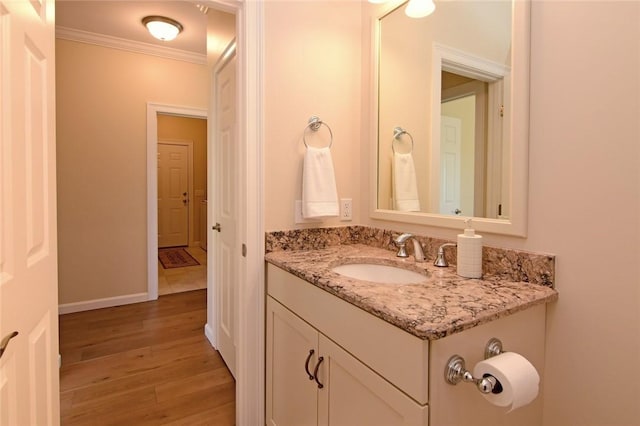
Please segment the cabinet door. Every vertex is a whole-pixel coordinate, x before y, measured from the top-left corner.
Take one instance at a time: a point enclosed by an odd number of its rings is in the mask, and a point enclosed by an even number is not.
[[[270,297],[267,297],[267,314],[266,369],[267,373],[266,382],[267,425],[282,426],[301,426],[317,424],[317,385],[305,371],[305,363],[312,374],[318,358],[318,332],[290,311]]]
[[[428,407],[419,405],[403,393],[326,337],[320,333],[319,338],[320,354],[324,358],[318,373],[318,379],[324,386],[319,390],[318,405],[318,423],[322,426],[352,426],[365,425],[370,426],[419,425],[426,426],[428,422]]]

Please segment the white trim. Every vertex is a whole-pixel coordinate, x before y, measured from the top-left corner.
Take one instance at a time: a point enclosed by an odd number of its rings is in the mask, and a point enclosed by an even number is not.
[[[91,310],[124,305],[148,301],[149,299],[147,293],[139,293],[135,294],[119,296],[71,303],[58,305],[59,315],[60,315]]]
[[[157,114],[161,113],[171,115],[200,118],[207,119],[207,110],[189,107],[175,106],[149,102],[147,105],[147,267],[148,291],[147,289],[148,300],[156,300],[158,297],[158,278],[157,253],[158,249],[157,232],[158,227],[157,206]]]
[[[504,80],[499,80],[488,85],[488,95],[487,104],[490,112],[494,111],[488,115],[487,137],[486,190],[486,197],[485,212],[488,217],[495,217],[508,220],[508,212],[500,212],[498,206],[500,204],[508,203],[508,199],[505,199],[510,195],[503,190],[504,183],[503,176],[508,173],[503,173],[504,165],[504,157],[503,142],[505,130],[505,120],[498,112],[504,98]]]
[[[231,42],[227,45],[221,55],[218,59],[214,66],[214,71],[218,71],[219,69],[236,55],[237,50],[237,46],[236,37],[233,38]]]
[[[510,67],[504,64],[499,63],[480,57],[468,53],[455,48],[434,42],[433,47],[434,55],[433,59],[434,65],[437,61],[441,66],[441,70],[447,71],[481,81],[492,82],[505,77],[510,71]]]
[[[241,426],[265,425],[265,328],[264,205],[263,146],[264,142],[263,101],[264,3],[256,1],[245,1],[239,11],[239,25],[237,31],[238,36],[239,84],[241,96],[239,122],[242,159],[242,181],[246,190],[242,191],[243,201],[241,205],[242,215],[241,237],[247,248],[247,256],[241,258],[241,273],[239,291],[239,305],[244,310],[239,314],[238,329],[238,352],[236,362],[237,379],[236,396],[236,425]]]
[[[84,31],[66,27],[56,26],[56,38],[96,45],[111,48],[132,52],[188,62],[202,65],[206,64],[206,55],[153,44],[135,41],[107,35]]]
[[[217,347],[215,341],[215,332],[207,322],[204,327],[204,333],[206,338],[207,338],[211,345],[214,349]]]

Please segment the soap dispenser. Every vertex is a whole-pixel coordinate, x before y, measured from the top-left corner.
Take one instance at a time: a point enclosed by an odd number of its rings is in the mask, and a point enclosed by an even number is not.
[[[457,274],[463,277],[470,278],[481,278],[482,274],[482,236],[476,234],[471,224],[471,219],[466,219],[464,233],[457,236]]]

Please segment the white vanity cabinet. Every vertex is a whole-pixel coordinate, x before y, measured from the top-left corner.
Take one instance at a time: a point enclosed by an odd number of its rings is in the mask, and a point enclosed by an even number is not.
[[[534,364],[541,376],[544,362],[544,334],[545,306],[539,305],[444,338],[431,341],[421,339],[269,263],[267,267],[266,370],[266,412],[268,425],[344,425],[349,426],[402,425],[406,426],[491,425],[505,425],[531,426],[541,424],[541,397],[529,405],[507,414],[506,409],[489,404],[472,384],[462,383],[455,386],[447,384],[444,379],[444,369],[449,357],[456,354],[465,358],[469,370],[482,359],[485,345],[492,336],[502,339],[505,349],[521,353]]]
[[[427,425],[426,407],[421,407],[343,349],[272,298],[267,298],[267,424],[281,426],[294,425]]]

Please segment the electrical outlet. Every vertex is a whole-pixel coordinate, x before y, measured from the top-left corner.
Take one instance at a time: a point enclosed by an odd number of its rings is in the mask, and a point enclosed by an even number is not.
[[[343,221],[351,221],[352,219],[353,212],[352,207],[352,199],[346,199],[346,198],[340,200],[340,220]]]
[[[307,223],[315,223],[319,222],[319,220],[314,218],[315,219],[306,219],[303,217],[302,208],[302,201],[300,200],[295,200],[295,205],[294,209],[295,221],[296,224]]]

